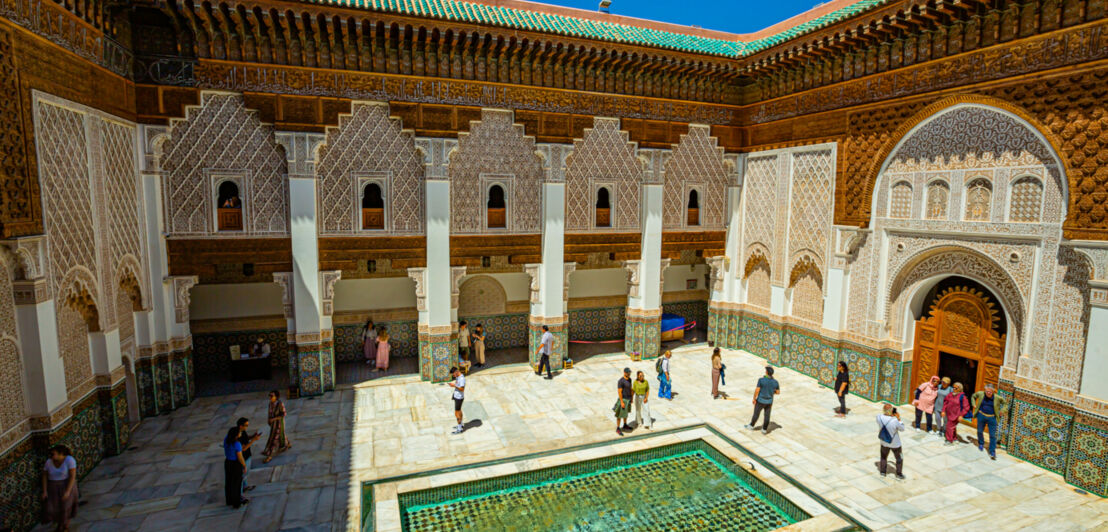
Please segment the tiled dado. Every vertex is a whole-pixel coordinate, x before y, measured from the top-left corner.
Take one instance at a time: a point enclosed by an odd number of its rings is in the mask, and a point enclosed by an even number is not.
[[[419,361],[420,375],[422,380],[434,382],[446,382],[450,378],[449,369],[458,363],[457,346],[457,326],[440,326],[430,327],[421,325],[419,329]]]
[[[416,319],[402,321],[375,321],[375,326],[385,326],[389,334],[390,358],[413,357],[418,356],[418,328]],[[334,325],[334,345],[336,362],[344,362],[364,360],[364,348],[361,335],[364,327],[364,322],[357,324]]]
[[[140,358],[135,361],[135,374],[140,414],[144,417],[159,415],[189,404],[195,397],[195,378],[192,348],[183,351],[158,354],[148,358]]]
[[[528,322],[528,335],[529,339],[528,346],[530,363],[533,369],[538,369],[540,360],[538,353],[543,333],[542,328],[545,324],[554,337],[554,348],[550,358],[550,364],[553,372],[563,368],[565,360],[568,356],[568,333],[569,329],[568,316],[552,318],[547,317],[531,316]]]
[[[645,310],[626,308],[625,341],[625,353],[639,353],[642,357],[647,359],[656,357],[660,354],[661,318],[661,309]]]
[[[127,406],[124,380],[114,386],[98,388],[72,404],[65,412],[73,412],[56,426],[31,433],[0,455],[0,530],[30,530],[35,526],[41,511],[41,469],[51,445],[60,444],[69,447],[78,465],[80,477],[86,476],[102,458],[123,452],[129,440],[130,428],[127,422]]]
[[[838,361],[845,361],[850,369],[851,381],[851,393],[875,401],[888,401],[899,404],[906,400],[908,382],[911,372],[911,361],[901,361],[898,353],[888,349],[877,349],[845,340],[828,338],[820,333],[794,324],[780,323],[773,319],[744,309],[721,308],[715,305],[708,307],[708,340],[717,346],[732,349],[741,349],[764,358],[772,365],[788,367],[812,377],[829,388],[835,380]]]
[[[307,345],[295,344],[297,380],[300,396],[315,396],[334,389],[335,382],[334,363],[334,345],[328,341],[320,344]]]

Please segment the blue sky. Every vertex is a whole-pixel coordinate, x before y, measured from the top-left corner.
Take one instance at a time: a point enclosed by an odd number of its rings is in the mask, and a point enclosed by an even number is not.
[[[744,0],[613,0],[610,13],[678,24],[700,26],[704,28],[739,33],[755,32],[810,9],[822,0],[772,0],[768,2]],[[545,3],[589,10],[596,10],[600,0],[531,0]]]

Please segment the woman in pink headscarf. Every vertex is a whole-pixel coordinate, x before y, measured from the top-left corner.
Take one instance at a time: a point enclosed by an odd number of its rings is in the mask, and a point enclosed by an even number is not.
[[[915,418],[913,425],[914,429],[919,430],[922,416],[926,414],[926,429],[928,433],[932,430],[934,405],[938,394],[938,386],[940,380],[938,376],[932,376],[930,380],[920,385],[915,392],[914,399],[912,402],[916,409]]]
[[[961,418],[969,411],[969,403],[963,392],[963,385],[960,383],[954,383],[952,392],[945,398],[943,406],[943,412],[947,420],[945,436],[947,446],[957,440],[957,427]]]

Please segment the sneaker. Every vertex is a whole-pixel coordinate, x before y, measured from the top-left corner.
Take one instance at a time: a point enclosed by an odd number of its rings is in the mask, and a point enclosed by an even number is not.
[[[748,424],[744,426],[744,428],[749,429],[754,429],[754,427],[750,424]]]
[[[887,473],[885,472],[880,472],[880,475],[883,477],[887,477]]]
[[[632,429],[628,424],[625,424],[622,426],[622,430],[629,431],[633,430]]]
[[[618,435],[622,436],[624,435],[622,430],[618,428],[617,427],[616,432]]]
[[[766,429],[762,429],[761,431],[763,435],[767,435],[768,433],[768,431]]]
[[[984,450],[983,445],[978,445],[978,449],[979,451],[983,451]]]
[[[995,461],[997,459],[995,454],[990,454],[990,459]]]
[[[905,480],[906,477],[903,475],[898,473],[897,475],[896,473],[896,479],[901,480]]]
[[[461,425],[455,426],[451,433],[453,434],[458,434],[462,433],[464,429]]]

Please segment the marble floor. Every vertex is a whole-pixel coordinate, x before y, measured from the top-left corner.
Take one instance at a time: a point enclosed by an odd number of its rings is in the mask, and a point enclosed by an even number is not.
[[[622,354],[593,356],[548,382],[518,365],[489,368],[469,377],[464,413],[470,429],[460,435],[449,434],[454,421],[448,386],[420,382],[416,376],[384,378],[340,389],[317,398],[288,401],[291,450],[268,464],[255,463],[249,482],[257,485],[246,508],[236,511],[223,506],[220,439],[234,419],[244,415],[259,425],[265,418],[264,393],[202,398],[173,413],[144,421],[135,431],[131,451],[102,461],[80,484],[82,503],[74,530],[356,530],[360,512],[359,486],[362,481],[617,438],[610,409],[621,368],[628,366],[652,374],[653,361],[634,363]],[[731,400],[711,400],[709,349],[701,345],[677,349],[673,359],[674,401],[651,400],[656,430],[707,422],[876,530],[933,530],[969,526],[1005,530],[1088,530],[1108,528],[1108,500],[1077,492],[1059,476],[1000,452],[995,462],[969,444],[944,446],[939,437],[909,430],[904,436],[906,481],[880,477],[874,467],[878,448],[874,416],[881,406],[853,396],[847,401],[852,414],[845,419],[833,417],[834,396],[810,378],[782,367],[776,371],[783,390],[773,408],[775,428],[768,435],[742,429],[751,416],[750,394],[765,362],[742,351],[725,351]]]

